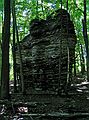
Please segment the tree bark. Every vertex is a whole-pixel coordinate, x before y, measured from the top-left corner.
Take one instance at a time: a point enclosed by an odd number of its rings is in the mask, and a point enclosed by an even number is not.
[[[16,29],[16,34],[18,46],[19,55],[20,63],[20,71],[21,83],[21,90],[23,94],[25,93],[24,82],[23,69],[22,58],[20,45],[19,40],[18,30],[16,21],[16,17],[15,15],[15,19]]]
[[[85,63],[83,50],[82,44],[80,44],[81,48],[81,71],[82,75],[84,75],[85,69]]]
[[[86,22],[87,24],[86,15],[86,0],[84,0],[84,20],[82,21],[83,23],[83,34],[85,43],[86,51],[87,56],[86,54],[87,66],[87,79],[89,82],[89,56],[88,43],[88,39],[87,30],[87,26]]]
[[[14,3],[15,5],[15,0],[13,1],[13,9],[12,7],[13,12],[12,10],[13,16],[13,53],[14,51],[13,57],[14,71],[14,92],[18,91],[17,90],[16,83],[16,67],[15,63],[16,65],[16,60],[15,47],[15,31],[16,33],[16,37],[18,45],[19,56],[20,62],[20,77],[21,81],[20,82],[21,88],[21,92],[24,93],[25,93],[24,84],[23,71],[22,58],[20,45],[19,40],[18,30],[17,26],[16,17],[15,8],[14,7],[15,7]]]
[[[9,99],[9,48],[10,34],[10,0],[4,0],[4,27],[3,31],[2,35],[3,33],[2,42],[2,69],[1,84],[1,98],[5,99]]]
[[[74,58],[74,76],[76,79],[76,58]]]
[[[13,66],[14,80],[14,92],[18,91],[17,90],[16,83],[16,59],[15,46],[15,25],[16,27],[15,18],[15,0],[13,0],[12,3],[12,9],[13,23],[13,49],[12,47],[13,51],[12,49],[13,55]]]

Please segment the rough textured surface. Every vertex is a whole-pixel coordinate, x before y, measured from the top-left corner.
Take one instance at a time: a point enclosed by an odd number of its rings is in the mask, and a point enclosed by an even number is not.
[[[66,10],[63,10],[59,9],[52,14],[45,20],[40,20],[36,19],[31,22],[30,33],[30,34],[26,36],[20,44],[21,46],[21,52],[22,56],[23,68],[24,82],[27,94],[28,93],[32,93],[46,90],[50,92],[50,91],[57,92],[61,85],[65,87],[67,82],[68,68],[68,58],[69,60],[70,72],[71,74],[71,70],[74,59],[75,46],[76,42],[76,37],[74,29],[74,26],[71,20],[70,21],[70,17]],[[20,67],[19,66],[20,63],[18,53],[18,47],[16,51],[17,59],[16,57],[17,67],[17,72],[19,76]],[[69,59],[68,56],[68,52],[69,54]]]

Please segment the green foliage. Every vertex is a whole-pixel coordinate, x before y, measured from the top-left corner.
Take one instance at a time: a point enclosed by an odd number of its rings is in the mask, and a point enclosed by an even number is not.
[[[5,1],[1,0],[0,1],[0,11],[4,10],[3,9],[3,2]]]
[[[19,35],[20,40],[22,40],[22,37],[23,39],[25,35],[29,33],[29,26],[30,28],[29,24],[31,21],[32,20],[36,18],[42,19],[46,19],[47,15],[48,16],[54,11],[60,8],[61,8],[61,1],[62,3],[62,8],[67,9],[66,7],[67,5],[66,0],[15,0],[16,4],[15,3],[16,17],[18,27]],[[83,1],[81,0],[68,0],[68,12],[69,12],[71,16],[71,20],[74,22],[75,32],[76,30],[77,39],[79,43],[83,44],[84,50],[85,48],[85,46],[83,36],[83,31],[82,24],[83,14],[84,16],[83,12],[84,8]],[[89,21],[89,0],[87,0],[87,20],[88,36],[89,34],[89,23],[88,25]],[[3,0],[0,0],[0,11],[4,11],[3,10]],[[77,53],[81,50],[80,49],[77,44],[76,47],[76,55],[77,57]],[[78,61],[79,61],[79,54],[76,60],[77,60],[77,67],[81,66],[80,65]],[[2,18],[0,14],[0,23],[2,20]],[[11,29],[11,35],[12,33],[12,27]],[[11,39],[11,44],[12,42],[12,37]],[[11,60],[13,59],[11,58],[10,58]],[[12,20],[11,22],[13,22]],[[0,38],[1,40],[1,36]],[[11,52],[9,53],[11,54]],[[11,57],[13,56],[9,56]],[[0,13],[1,15],[1,12]]]

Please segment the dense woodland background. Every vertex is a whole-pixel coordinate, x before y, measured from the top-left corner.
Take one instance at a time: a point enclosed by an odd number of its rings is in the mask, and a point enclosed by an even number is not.
[[[53,119],[60,120],[58,119],[67,120],[71,119],[74,120],[80,120],[84,117],[86,118],[82,120],[89,120],[89,66],[89,23],[89,0],[0,0],[0,120],[19,120],[19,118],[27,117],[32,120],[36,117],[36,120],[41,120],[39,119],[46,120]],[[50,95],[50,94],[30,94],[24,94],[23,90],[24,86],[24,84],[22,84],[22,91],[18,92],[15,90],[17,89],[16,84],[16,62],[15,45],[17,45],[18,43],[18,48],[20,59],[20,70],[22,83],[24,83],[23,80],[21,55],[20,44],[19,44],[27,34],[29,34],[30,22],[34,19],[42,19],[47,20],[45,19],[51,16],[49,15],[55,15],[55,10],[57,10],[61,8],[67,10],[70,15],[72,21],[73,21],[77,39],[77,42],[75,50],[75,63],[73,64],[72,77],[72,82],[77,84],[72,84],[69,91],[62,94],[61,95],[57,93],[55,98],[55,94]],[[9,94],[11,91],[9,84],[11,85],[13,83],[14,85],[12,94]],[[65,91],[67,90],[66,88]],[[25,113],[27,114],[22,114]],[[47,119],[44,118],[46,117]]]
[[[14,46],[14,44],[18,42],[18,38],[20,42],[29,32],[29,29],[31,20],[35,19],[36,18],[42,19],[46,19],[52,12],[60,8],[62,8],[68,10],[69,13],[74,24],[76,34],[77,38],[77,42],[75,52],[75,57],[76,63],[73,70],[73,73],[76,77],[76,74],[84,75],[85,79],[86,77],[89,82],[89,45],[88,41],[89,31],[89,1],[87,0],[30,0],[16,0],[10,1],[6,2],[5,0],[0,0],[0,79],[1,81],[1,73],[3,77],[3,72],[6,73],[2,70],[1,69],[4,64],[2,60],[5,58],[5,51],[3,55],[2,52],[6,50],[7,52],[8,46],[9,48],[9,62],[7,61],[8,67],[9,65],[10,75],[10,80],[13,80],[15,76],[14,75],[14,66],[13,62],[14,56],[12,52],[12,46]],[[10,16],[11,14],[10,23],[10,41],[4,42],[7,44],[9,44],[6,49],[4,43],[4,47],[3,49],[2,39],[5,39],[3,29],[3,27],[6,31],[7,27],[5,27],[6,16]],[[10,2],[10,12],[9,9],[9,2]],[[8,27],[9,27],[9,20],[8,22]],[[8,13],[7,11],[8,8]],[[16,31],[17,28],[17,33]],[[7,56],[7,58],[6,61],[8,58]],[[9,37],[8,38],[9,40]],[[8,77],[9,79],[9,76]]]

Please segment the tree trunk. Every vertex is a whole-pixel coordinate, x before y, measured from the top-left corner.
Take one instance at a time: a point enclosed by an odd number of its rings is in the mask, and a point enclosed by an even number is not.
[[[87,23],[86,18],[86,0],[84,0],[84,20],[82,21],[83,23],[83,32],[85,44],[86,50],[87,56],[86,54],[87,66],[87,79],[89,82],[89,56],[88,43],[88,39],[87,30],[87,26],[86,21]]]
[[[62,0],[60,0],[61,8],[62,10]]]
[[[85,64],[84,57],[82,43],[81,45],[81,71],[82,75],[84,75],[85,69]]]
[[[17,90],[16,83],[16,59],[15,46],[15,25],[16,27],[15,20],[15,0],[13,0],[12,3],[12,9],[13,23],[13,51],[12,49],[13,55],[13,66],[14,80],[14,92],[18,91]]]
[[[39,18],[38,9],[38,4],[39,6],[38,1],[39,0],[37,0],[36,7],[36,18]]]
[[[44,2],[45,1],[41,0],[41,5],[43,16],[45,19],[44,9],[44,5],[43,7]]]
[[[69,45],[67,43],[67,50],[68,58],[67,65],[68,63],[67,68],[67,86],[68,88],[71,84],[71,78],[70,78],[72,73],[72,69],[70,69],[70,54]],[[69,35],[68,30],[68,14],[67,17],[67,40],[69,44],[68,33]],[[66,2],[66,8],[68,12],[68,0]],[[72,66],[71,65],[71,67],[72,67]]]
[[[76,79],[76,56],[74,59],[74,76]]]
[[[23,94],[25,92],[24,85],[23,71],[22,58],[20,46],[19,40],[18,31],[16,20],[15,6],[14,3],[15,5],[15,0],[13,2],[13,9],[12,7],[13,11],[13,50],[14,54],[13,55],[14,59],[13,57],[14,71],[14,91],[15,93],[17,89],[16,84],[16,61],[15,48],[15,33],[16,31],[16,35],[18,46],[19,55],[20,63],[20,76],[21,82],[20,80],[20,84],[19,88],[21,85],[21,90]]]
[[[3,34],[2,41],[2,69],[1,84],[1,98],[9,99],[9,47],[10,33],[10,0],[4,0],[4,28],[3,32],[5,32],[1,34]]]
[[[25,93],[24,82],[23,71],[22,58],[20,45],[19,41],[18,30],[16,21],[16,17],[15,15],[15,19],[16,29],[16,34],[18,46],[19,55],[20,63],[20,71],[21,83],[21,90],[23,94]]]
[[[2,34],[0,37],[0,66],[3,66],[2,65]],[[2,19],[0,25],[2,27],[1,31],[3,34],[3,9],[1,13]],[[0,92],[1,90],[1,67],[0,68]]]

